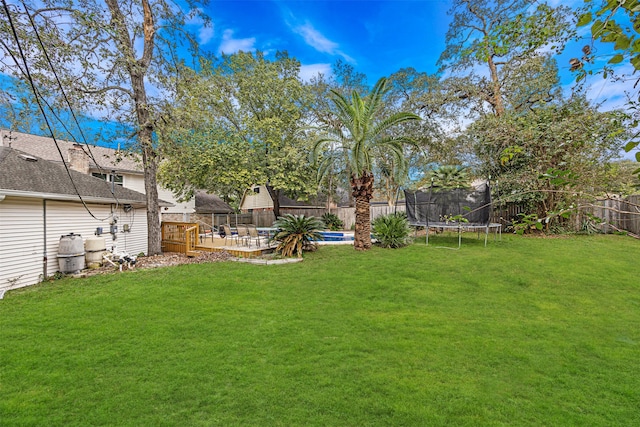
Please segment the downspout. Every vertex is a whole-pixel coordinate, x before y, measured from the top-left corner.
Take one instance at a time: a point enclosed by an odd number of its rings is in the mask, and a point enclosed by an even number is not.
[[[47,232],[46,209],[46,199],[43,199],[43,281],[47,279],[48,273],[48,266],[47,245]]]

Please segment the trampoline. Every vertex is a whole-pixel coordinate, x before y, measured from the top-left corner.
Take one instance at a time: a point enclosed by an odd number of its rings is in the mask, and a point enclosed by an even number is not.
[[[488,182],[477,188],[469,189],[462,188],[446,189],[432,186],[426,191],[414,191],[404,190],[405,196],[406,211],[409,223],[413,226],[421,226],[426,228],[426,244],[429,245],[429,230],[434,228],[446,230],[455,230],[458,234],[458,250],[461,246],[462,231],[474,231],[478,233],[484,232],[484,244],[486,248],[490,230],[494,232],[494,240],[501,231],[501,223],[490,223],[490,218],[492,206],[490,186]]]

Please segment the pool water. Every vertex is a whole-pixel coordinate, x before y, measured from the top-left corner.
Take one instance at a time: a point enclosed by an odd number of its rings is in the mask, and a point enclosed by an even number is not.
[[[318,233],[323,236],[323,241],[332,242],[336,242],[353,241],[354,237],[353,233],[343,232],[323,231]]]

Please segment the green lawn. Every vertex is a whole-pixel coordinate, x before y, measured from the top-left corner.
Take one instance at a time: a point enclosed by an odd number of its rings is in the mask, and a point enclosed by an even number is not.
[[[262,266],[230,262],[176,267],[54,282],[7,293],[0,303],[0,426],[78,426],[101,425],[136,426],[499,426],[631,426],[640,425],[640,276],[637,269],[640,241],[620,236],[590,236],[554,239],[506,237],[483,248],[481,241],[466,238],[460,252],[425,246],[423,242],[398,250],[375,249],[359,254],[350,247],[323,247],[297,264]]]

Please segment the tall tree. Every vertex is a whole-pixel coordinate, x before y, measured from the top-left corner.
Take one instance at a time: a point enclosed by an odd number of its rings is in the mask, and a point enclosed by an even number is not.
[[[180,4],[188,10],[168,1],[126,0],[46,0],[26,2],[25,8],[6,8],[5,13],[11,14],[31,75],[38,90],[48,88],[50,92],[60,93],[58,79],[73,107],[81,111],[95,111],[107,118],[128,124],[133,129],[144,169],[147,202],[148,254],[161,253],[161,238],[156,171],[160,159],[154,139],[157,118],[156,101],[148,93],[159,92],[159,97],[167,97],[171,93],[160,87],[161,77],[175,70],[171,60],[176,57],[175,40],[184,40],[184,23],[187,16],[199,13],[199,4],[191,0]],[[21,56],[14,39],[7,19],[1,19],[0,32],[5,50],[16,58]],[[25,72],[6,55],[0,65],[1,70],[23,80]],[[59,96],[52,100],[61,105],[64,99]]]
[[[457,139],[450,137],[460,125],[459,121],[461,117],[466,117],[461,110],[462,104],[456,94],[451,92],[445,82],[436,75],[432,75],[409,68],[404,68],[389,76],[390,89],[387,95],[385,112],[402,111],[414,112],[423,120],[406,122],[392,131],[408,136],[416,142],[416,146],[406,147],[406,157],[409,162],[410,175],[415,179],[436,164],[458,163],[462,161],[459,157],[462,152],[456,147]],[[400,185],[406,185],[407,183],[394,182],[383,174],[379,181],[387,189],[388,197],[393,197],[393,203]]]
[[[364,100],[355,89],[349,99],[334,89],[332,100],[335,107],[337,121],[340,126],[324,126],[325,135],[317,140],[314,147],[314,157],[319,158],[322,153],[344,152],[350,174],[350,183],[355,203],[355,237],[354,246],[356,250],[369,250],[371,245],[370,201],[373,195],[376,155],[385,152],[394,157],[394,164],[406,171],[406,161],[404,156],[403,145],[407,143],[414,144],[412,140],[404,136],[389,135],[388,131],[396,126],[408,121],[421,119],[417,115],[407,112],[397,112],[385,117],[378,115],[384,105],[383,98],[388,89],[386,78],[381,78]]]
[[[541,218],[561,209],[566,208],[577,201],[576,194],[585,193],[590,194],[603,188],[601,180],[606,165],[618,156],[618,145],[625,136],[624,115],[620,112],[600,112],[586,100],[584,95],[567,100],[556,101],[523,113],[511,111],[501,116],[487,116],[473,123],[466,134],[480,162],[479,169],[482,176],[490,176],[499,182],[501,199],[529,206],[529,213],[535,213]]]
[[[189,129],[173,129],[162,136],[163,153],[165,160],[159,165],[159,179],[164,186],[186,201],[195,195],[196,190],[202,189],[218,195],[233,207],[238,208],[243,193],[251,185],[255,183],[255,156],[250,143],[231,134],[221,127],[208,127],[197,125]]]
[[[457,89],[463,96],[474,97],[489,106],[492,113],[499,116],[506,112],[504,85],[512,78],[511,74],[532,58],[538,55],[540,50],[544,48],[554,52],[560,50],[570,35],[568,20],[570,9],[561,6],[554,8],[534,0],[454,0],[449,13],[454,16],[446,35],[446,47],[439,60],[439,64],[454,74],[471,69],[464,80],[456,80],[460,85]]]
[[[421,188],[433,186],[443,189],[467,188],[471,186],[471,177],[468,169],[469,168],[455,165],[442,165],[430,171],[417,185]]]
[[[598,41],[608,44],[613,50],[613,56],[609,58],[607,65],[595,72],[601,72],[604,78],[611,78],[624,81],[628,79],[635,80],[635,83],[627,94],[627,105],[630,112],[635,112],[636,118],[633,124],[636,128],[638,124],[637,113],[640,108],[640,78],[637,77],[637,73],[640,69],[640,20],[637,15],[640,10],[640,1],[636,0],[624,1],[598,1],[585,0],[585,10],[578,20],[578,27],[590,25],[592,42],[583,48],[583,55],[581,59],[575,58],[571,59],[571,69],[578,72],[578,81],[584,79],[586,75],[594,72],[593,67],[585,67],[585,63],[594,63],[596,49],[593,48],[593,42]],[[640,145],[640,132],[636,131],[626,143],[624,147],[627,152],[634,150]],[[620,65],[630,65],[631,73],[620,71]],[[636,160],[640,163],[640,150],[635,155]],[[640,167],[634,171],[640,178]]]
[[[182,192],[202,189],[240,193],[253,184],[267,184],[274,201],[274,214],[279,217],[279,198],[281,191],[293,196],[305,196],[315,188],[307,153],[300,131],[308,101],[308,94],[299,77],[300,63],[285,52],[276,53],[274,60],[270,60],[261,52],[252,53],[241,52],[203,61],[199,71],[184,69],[183,85],[179,89],[180,96],[171,113],[172,119],[165,136],[171,151],[167,152],[168,160],[163,167],[163,181],[171,188]]]
[[[326,126],[340,127],[340,123],[336,122],[335,107],[331,99],[331,91],[335,90],[344,93],[350,93],[355,90],[359,93],[363,93],[369,90],[366,75],[355,70],[353,66],[338,59],[332,66],[331,74],[327,76],[320,74],[312,78],[307,85],[312,97],[307,122],[312,126],[320,123]],[[350,207],[354,205],[354,201],[350,191],[348,163],[345,158],[326,157],[323,163],[318,165],[319,171],[317,179],[320,192],[326,193],[327,205],[331,206],[334,199],[340,199],[340,195],[344,192],[348,195]]]

